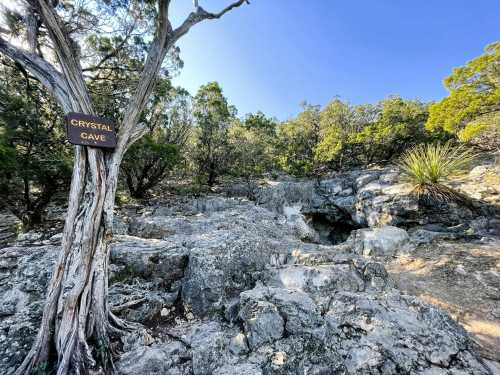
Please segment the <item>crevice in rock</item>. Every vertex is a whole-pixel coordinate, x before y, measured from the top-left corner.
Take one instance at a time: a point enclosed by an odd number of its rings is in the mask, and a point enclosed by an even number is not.
[[[353,221],[350,215],[346,213],[346,214],[339,217],[334,216],[327,213],[317,212],[312,213],[305,213],[304,215],[309,225],[319,234],[320,242],[321,244],[330,245],[336,245],[347,240],[347,239],[353,230],[360,229],[361,227]]]

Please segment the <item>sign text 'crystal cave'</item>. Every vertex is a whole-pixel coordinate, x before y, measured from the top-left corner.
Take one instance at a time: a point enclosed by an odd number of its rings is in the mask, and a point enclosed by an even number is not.
[[[66,124],[67,134],[69,142],[76,145],[80,145],[96,147],[114,148],[116,145],[116,137],[114,123],[110,119],[79,113],[70,112],[66,116]]]

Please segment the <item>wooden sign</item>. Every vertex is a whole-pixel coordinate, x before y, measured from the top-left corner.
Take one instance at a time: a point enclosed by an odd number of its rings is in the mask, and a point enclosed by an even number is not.
[[[70,112],[66,116],[66,123],[67,135],[69,142],[76,145],[80,145],[96,147],[112,148],[116,147],[116,137],[114,123],[110,119],[79,113]]]

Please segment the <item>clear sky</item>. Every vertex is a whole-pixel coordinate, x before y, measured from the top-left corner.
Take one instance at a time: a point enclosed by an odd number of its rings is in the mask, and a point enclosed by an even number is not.
[[[232,11],[221,20],[209,21],[195,27],[179,43],[185,66],[174,82],[195,94],[199,86],[210,81],[219,81],[229,101],[237,107],[240,115],[259,110],[282,121],[298,113],[302,101],[323,105],[336,96],[355,104],[375,102],[391,94],[426,101],[439,99],[446,95],[442,80],[453,68],[481,54],[486,44],[500,40],[500,0],[251,0],[251,4]],[[172,4],[174,19],[180,20],[192,7],[191,0],[175,0]],[[200,4],[210,11],[219,10],[232,0],[200,0]]]

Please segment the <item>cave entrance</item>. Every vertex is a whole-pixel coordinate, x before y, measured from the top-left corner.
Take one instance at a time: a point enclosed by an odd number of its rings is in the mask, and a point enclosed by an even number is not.
[[[317,213],[311,213],[305,214],[308,223],[319,235],[321,244],[330,245],[335,245],[346,241],[353,230],[361,228],[349,217],[336,218],[326,213]]]

